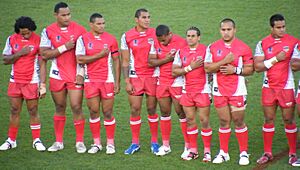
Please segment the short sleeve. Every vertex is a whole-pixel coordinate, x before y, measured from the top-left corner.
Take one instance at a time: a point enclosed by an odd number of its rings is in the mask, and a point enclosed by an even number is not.
[[[121,50],[128,50],[128,46],[126,41],[126,37],[125,33],[124,33],[121,38]]]
[[[9,36],[6,41],[6,43],[3,51],[3,55],[12,55],[12,48],[10,42],[10,36]]]
[[[76,46],[75,55],[86,55],[86,51],[83,40],[82,36],[81,36],[77,39]]]
[[[210,49],[210,45],[206,48],[206,52],[204,62],[210,63],[213,62],[212,58],[212,54]]]
[[[173,65],[177,65],[182,66],[182,62],[180,56],[180,50],[178,50],[175,55],[173,63]]]
[[[256,46],[255,53],[254,57],[255,55],[255,57],[260,56],[265,56],[262,46],[262,41],[259,41]]]
[[[113,40],[112,45],[110,50],[111,50],[112,57],[113,56],[119,56],[119,51],[118,44],[117,40],[113,37]]]
[[[51,48],[52,46],[51,41],[48,37],[47,33],[46,28],[44,28],[41,34],[40,48],[41,47],[46,47]]]
[[[293,51],[292,58],[299,59],[300,59],[300,52],[299,48],[299,44],[300,43],[296,44]]]

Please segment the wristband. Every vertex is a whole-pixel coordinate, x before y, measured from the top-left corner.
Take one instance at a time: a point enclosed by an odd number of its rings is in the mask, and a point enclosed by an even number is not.
[[[277,58],[275,57],[277,56],[273,57],[270,59],[264,61],[264,64],[267,69],[270,69],[274,64],[278,62]]]
[[[63,46],[60,46],[56,49],[58,50],[60,54],[66,51],[67,51],[67,49],[65,45],[61,45]]]
[[[184,66],[184,70],[186,73],[192,71],[192,69],[190,65],[185,67]]]

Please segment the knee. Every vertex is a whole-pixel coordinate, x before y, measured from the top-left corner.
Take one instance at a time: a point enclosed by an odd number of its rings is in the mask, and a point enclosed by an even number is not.
[[[36,117],[37,115],[37,107],[31,107],[33,108],[28,108],[28,112],[31,117]]]
[[[82,108],[81,104],[75,104],[71,106],[72,112],[75,114],[81,114],[82,112]]]
[[[264,122],[268,124],[273,124],[274,122],[274,118],[272,117],[265,117],[265,118]]]
[[[109,120],[112,119],[112,109],[104,111],[103,110],[104,118],[105,120]]]
[[[285,125],[286,124],[293,124],[294,123],[294,119],[292,118],[285,118],[283,120]]]
[[[21,111],[21,107],[13,107],[13,105],[10,109],[12,117],[13,116],[19,116],[19,114]]]
[[[206,128],[204,129],[209,128],[209,119],[207,118],[202,118],[204,119],[200,119],[200,121],[202,128]]]
[[[131,108],[131,113],[135,115],[135,114],[139,114],[141,110],[141,106],[136,105],[132,105]]]
[[[147,110],[148,113],[151,114],[155,114],[156,112],[156,107],[148,107]]]
[[[220,127],[229,127],[230,121],[226,119],[220,118]]]
[[[56,109],[56,112],[61,113],[61,112],[65,112],[66,106],[65,104],[57,104],[55,105]]]

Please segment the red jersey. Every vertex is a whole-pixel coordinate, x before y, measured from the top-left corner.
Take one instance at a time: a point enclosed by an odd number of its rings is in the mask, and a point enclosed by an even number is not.
[[[266,37],[261,41],[257,44],[256,49],[255,56],[264,56],[266,61],[267,60],[275,56],[280,52],[282,51],[286,52],[286,59],[275,64],[269,69],[268,70],[264,72],[264,76],[263,87],[268,87],[278,89],[293,89],[294,87],[294,80],[290,64],[291,57],[293,53],[295,45],[298,43],[298,40],[292,36],[288,34],[286,34],[281,38],[275,39],[270,35]]]
[[[110,53],[106,56],[99,59],[93,62],[86,64],[86,75],[85,82],[114,82],[114,78],[112,68],[113,68],[112,57],[118,57],[119,55],[118,48],[118,44],[116,38],[110,34],[106,32],[99,36],[95,36],[90,32],[88,32],[84,34],[77,40],[76,49],[76,55],[84,55],[87,57],[92,56],[99,53],[105,48],[106,48],[110,49]]]
[[[154,72],[155,68],[151,67],[148,66],[148,57],[151,46],[156,38],[155,29],[153,28],[149,28],[144,32],[139,32],[135,29],[137,28],[133,28],[128,31],[124,33],[121,39],[121,50],[129,50],[130,56],[130,64],[129,77],[153,77],[155,76]]]
[[[85,28],[75,22],[71,21],[68,27],[59,27],[57,23],[54,23],[44,29],[42,33],[40,47],[57,48],[62,45],[71,40],[75,40],[75,43],[79,36],[86,32]],[[64,80],[67,82],[75,82],[75,79],[77,71],[77,65],[75,53],[75,48],[72,49],[67,51],[61,54],[52,60],[52,65],[50,71],[50,77],[55,79]]]
[[[238,67],[242,68],[246,64],[253,64],[253,59],[252,52],[249,46],[240,40],[236,38],[229,44],[225,44],[223,40],[221,39],[211,44],[207,49],[206,57],[204,61],[210,63],[214,62],[218,62],[224,59],[226,55],[227,55],[231,52],[234,56],[234,61],[230,64],[234,66],[234,67]],[[213,73],[213,95],[220,96],[236,96],[247,95],[246,85],[245,84],[245,80],[243,76],[235,74],[228,75],[222,74],[219,70],[217,73]]]
[[[183,38],[177,35],[173,34],[171,39],[168,45],[166,46],[157,41],[155,41],[155,48],[158,59],[164,59],[167,53],[168,53],[171,51],[176,51],[186,46],[187,44],[186,40]],[[176,80],[174,83],[175,78],[172,75],[172,62],[170,62],[159,66],[159,72],[160,72],[159,76],[158,83],[162,85],[175,85],[176,87]]]
[[[185,81],[185,91],[182,92],[191,93],[210,93],[211,91],[209,87],[207,74],[205,73],[204,66],[200,67],[192,70],[184,75]],[[191,48],[187,46],[181,49],[176,53],[175,58],[173,63],[182,67],[186,67],[186,66],[190,65],[191,61],[196,60],[199,58],[205,59],[206,49],[205,45],[201,44],[200,44],[195,48]]]
[[[23,83],[38,83],[39,81],[39,72],[38,57],[40,40],[40,36],[39,36],[33,32],[32,33],[29,39],[24,39],[24,37],[19,34],[14,34],[8,37],[6,43],[5,47],[3,51],[3,55],[12,55],[16,53],[21,50],[24,46],[29,46],[31,50],[29,54],[22,56],[17,60],[15,62],[12,66],[10,82]]]

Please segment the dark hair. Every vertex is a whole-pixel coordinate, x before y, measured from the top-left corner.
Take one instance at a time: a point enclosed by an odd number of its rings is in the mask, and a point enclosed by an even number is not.
[[[200,29],[194,26],[193,26],[189,28],[188,28],[186,32],[187,35],[187,32],[193,30],[197,32],[197,36],[200,36],[201,34]]]
[[[90,20],[88,20],[92,23],[94,23],[96,18],[102,18],[104,17],[100,14],[98,13],[94,13],[90,16]]]
[[[165,25],[158,25],[156,28],[156,36],[159,37],[164,35],[168,35],[170,31],[169,27]]]
[[[271,16],[270,19],[270,26],[273,27],[274,27],[275,23],[275,21],[284,21],[285,19],[283,15],[281,14],[275,14]]]
[[[60,2],[56,4],[54,8],[54,12],[57,13],[58,13],[60,8],[67,8],[68,6],[69,5],[64,2]]]
[[[21,16],[20,18],[16,19],[16,21],[14,27],[16,33],[19,33],[20,31],[20,29],[22,29],[26,28],[31,31],[35,31],[37,27],[36,26],[35,22],[29,17],[25,16]]]
[[[136,10],[135,14],[135,18],[139,18],[142,12],[148,12],[148,10],[144,8],[139,8],[141,9]]]
[[[235,28],[235,23],[233,19],[229,18],[226,18],[220,21],[220,28],[222,23],[226,23],[231,22],[232,23],[234,28]]]

